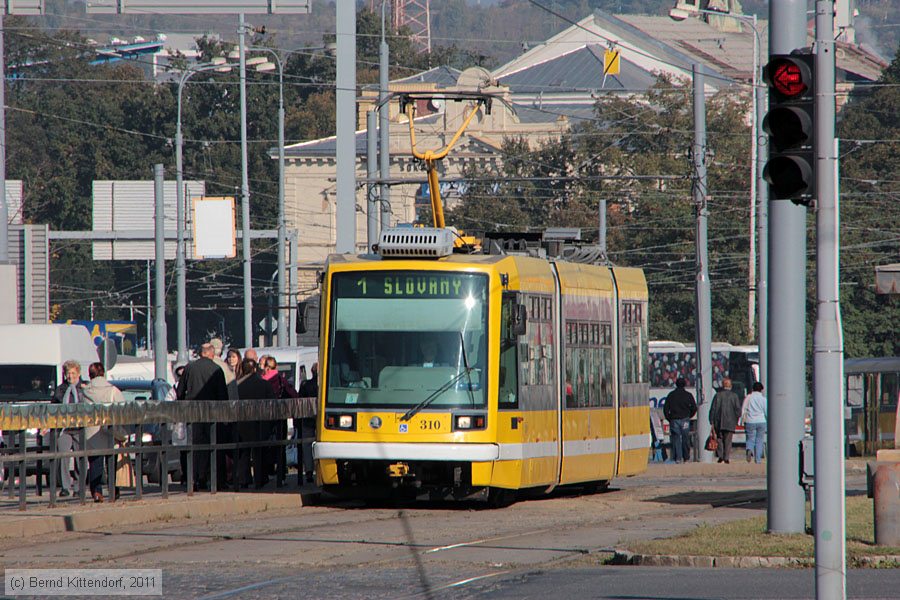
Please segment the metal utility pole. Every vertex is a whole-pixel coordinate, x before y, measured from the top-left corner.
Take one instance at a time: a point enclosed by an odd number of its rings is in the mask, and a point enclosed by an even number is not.
[[[607,200],[604,198],[599,201],[599,215],[598,246],[604,259],[607,257]]]
[[[804,410],[806,399],[806,207],[787,200],[769,202],[769,233],[768,374],[768,440],[767,473],[768,495],[768,530],[780,533],[802,533],[805,528],[805,491],[801,485],[798,471],[800,442],[804,434]],[[806,45],[806,0],[781,0],[769,3],[770,42],[770,54],[787,54]]]
[[[286,251],[285,169],[285,117],[283,71],[283,62],[277,52],[271,51],[277,62],[279,77],[278,145],[278,163],[279,169],[277,243],[277,270],[278,274],[276,302],[277,310],[277,337],[279,346],[289,345],[288,320],[287,309],[283,306],[292,304],[294,299],[292,295],[285,296],[287,286],[286,263],[285,259]],[[289,302],[285,302],[286,298]]]
[[[338,1],[336,5],[336,40],[337,44],[336,63],[336,191],[337,195],[335,244],[337,253],[354,253],[356,249],[356,153],[355,142],[356,102],[356,3],[351,1]]]
[[[382,21],[381,40],[379,50],[379,101],[381,105],[379,113],[380,119],[379,131],[380,137],[379,145],[380,177],[382,182],[387,182],[390,178],[390,108],[386,101],[389,91],[389,46],[385,38],[385,8],[387,0],[382,0]],[[391,226],[390,186],[386,183],[382,183],[380,190],[381,230]]]
[[[768,258],[769,254],[768,243],[768,188],[763,174],[768,152],[768,139],[762,128],[762,124],[767,108],[765,93],[765,88],[761,85],[756,87],[755,93],[757,98],[756,106],[758,126],[756,132],[758,138],[757,147],[757,170],[756,174],[757,182],[757,201],[758,255],[759,265],[757,289],[758,305],[758,336],[760,381],[767,386],[768,328]]]
[[[816,599],[821,600],[842,600],[846,598],[845,519],[845,466],[843,458],[844,429],[842,391],[843,387],[843,346],[839,292],[839,196],[836,183],[837,149],[835,138],[835,87],[834,0],[816,0],[815,88],[815,137],[817,206],[816,219],[817,316],[814,332],[814,444],[815,474],[814,517],[816,580]]]
[[[378,222],[378,209],[376,199],[376,186],[372,181],[376,178],[377,146],[377,123],[378,115],[375,110],[371,110],[366,113],[367,117],[367,158],[366,163],[368,183],[366,187],[367,205],[367,247],[369,252],[373,252],[373,247],[377,244],[379,231]]]
[[[242,235],[243,285],[244,307],[244,339],[245,347],[253,347],[252,296],[250,226],[249,185],[248,166],[246,92],[246,67],[245,44],[246,26],[243,12],[239,17],[239,55],[240,105],[241,121],[240,125],[241,141],[241,160],[242,180],[241,189]]]
[[[4,48],[5,40],[3,19],[5,9],[0,11],[0,264],[9,260],[8,242],[9,236],[8,226],[9,222],[9,214],[6,193],[6,134],[5,111],[5,57]]]
[[[759,154],[759,133],[761,129],[761,121],[759,117],[757,89],[760,89],[760,42],[759,38],[757,16],[753,13],[752,22],[748,21],[753,31],[753,66],[751,98],[751,157],[749,229],[748,298],[748,335],[750,340],[754,339],[756,309],[756,303],[758,291],[756,284],[756,235],[757,231],[756,216],[756,206],[759,182],[757,176],[760,161]]]
[[[155,252],[155,282],[154,353],[154,375],[156,379],[166,379],[167,347],[168,349],[165,313],[165,237],[164,222],[165,218],[164,197],[164,172],[162,164],[155,164],[154,169],[154,182],[155,210],[154,214]]]
[[[693,197],[696,213],[696,280],[695,284],[696,302],[696,351],[698,376],[696,384],[698,409],[697,422],[697,431],[699,442],[696,451],[702,462],[712,462],[714,455],[702,446],[710,432],[709,411],[713,392],[712,381],[711,352],[711,316],[710,283],[708,267],[708,195],[706,161],[707,141],[705,108],[704,77],[701,65],[695,64],[692,66],[693,84],[694,143],[692,151],[694,171],[693,184]]]

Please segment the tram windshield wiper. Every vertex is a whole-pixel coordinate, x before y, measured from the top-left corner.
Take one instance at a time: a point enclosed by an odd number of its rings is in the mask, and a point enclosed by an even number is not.
[[[402,421],[407,421],[420,411],[430,405],[433,401],[459,381],[464,376],[469,374],[470,369],[466,368],[446,383],[432,393],[421,402],[405,413],[400,419]]]
[[[461,353],[463,360],[465,369],[465,373],[467,377],[467,389],[473,408],[475,405],[475,399],[472,390],[472,382],[470,374],[472,369],[469,365],[465,348],[464,337],[462,331],[459,332]]]

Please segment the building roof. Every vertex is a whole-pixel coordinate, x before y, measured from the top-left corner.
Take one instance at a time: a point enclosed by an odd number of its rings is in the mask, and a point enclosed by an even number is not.
[[[573,51],[498,78],[500,84],[509,87],[512,94],[533,94],[571,92],[582,92],[600,89],[645,91],[656,80],[653,74],[626,59],[622,60],[619,74],[604,76],[604,60],[605,48],[599,44],[588,44]]]
[[[399,85],[417,83],[430,83],[434,84],[438,87],[448,87],[456,85],[458,79],[461,71],[448,66],[438,66],[423,72],[401,79],[391,81],[391,84],[397,84]]]
[[[285,158],[289,159],[294,158],[334,157],[336,153],[336,136],[318,139],[285,146]],[[355,132],[355,148],[357,156],[365,156],[367,152],[367,130],[363,130]],[[435,114],[415,119],[417,125],[428,125],[438,123],[442,115]],[[277,157],[277,148],[270,149],[270,156]]]

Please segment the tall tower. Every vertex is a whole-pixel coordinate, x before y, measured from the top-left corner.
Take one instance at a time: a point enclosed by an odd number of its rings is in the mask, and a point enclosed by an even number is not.
[[[430,5],[430,0],[389,0],[392,26],[395,31],[405,26],[410,30],[412,40],[421,51],[431,52]],[[369,7],[374,12],[378,11],[382,4],[377,0],[369,0]]]

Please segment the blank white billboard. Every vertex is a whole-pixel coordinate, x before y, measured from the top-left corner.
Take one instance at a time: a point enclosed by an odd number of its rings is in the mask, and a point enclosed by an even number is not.
[[[235,203],[233,197],[208,197],[195,199],[193,205],[194,216],[193,221],[194,258],[199,259],[224,258],[233,258],[236,254],[236,246]]]
[[[240,13],[251,14],[306,14],[310,12],[311,0],[89,0],[86,4],[86,12],[96,14],[236,14]]]
[[[93,182],[92,230],[96,232],[147,232],[150,236],[148,241],[93,241],[93,260],[152,260],[156,257],[153,239],[155,200],[154,181],[105,181]],[[164,196],[164,226],[167,234],[176,232],[177,184],[173,181],[166,181],[163,186]],[[205,195],[205,181],[184,181],[185,221],[186,238],[190,237],[189,233],[192,229],[190,207],[193,199]],[[165,243],[165,259],[170,260],[175,258],[176,242],[172,240]],[[186,257],[190,259],[192,245],[188,243],[186,247]]]

